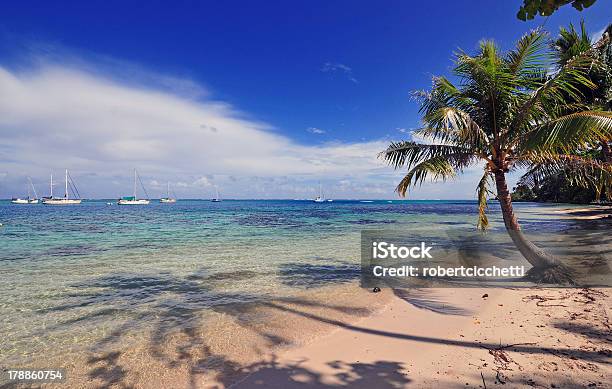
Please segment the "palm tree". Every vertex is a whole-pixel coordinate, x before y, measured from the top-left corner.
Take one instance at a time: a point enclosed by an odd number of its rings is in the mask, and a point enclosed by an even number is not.
[[[548,185],[550,181],[560,180],[576,187],[594,191],[596,200],[600,200],[603,193],[608,199],[612,199],[612,152],[609,138],[602,138],[596,148],[577,149],[572,152],[572,158],[568,158],[564,161],[550,161],[532,166],[528,172],[522,177],[519,184],[532,187],[540,185]],[[593,89],[583,86],[580,91],[583,96],[582,102],[590,109],[596,109],[606,111],[612,111],[612,46],[611,42],[612,24],[607,27],[599,40],[593,44],[583,22],[580,23],[580,32],[571,24],[566,28],[561,28],[558,38],[554,41],[553,46],[557,56],[557,62],[559,66],[563,66],[577,56],[590,52],[595,56],[594,66],[590,67],[587,76],[597,86]],[[581,107],[576,107],[578,113]]]
[[[405,141],[392,143],[380,156],[396,169],[407,168],[407,173],[395,190],[403,197],[411,186],[420,185],[427,178],[444,181],[476,164],[484,164],[484,173],[477,187],[479,207],[478,227],[483,230],[488,226],[487,201],[494,181],[506,229],[520,252],[533,267],[527,275],[531,279],[540,282],[571,282],[571,273],[560,261],[544,252],[527,239],[523,234],[513,209],[510,193],[507,186],[506,174],[513,170],[551,161],[562,162],[572,157],[567,152],[576,148],[596,145],[601,138],[609,139],[612,132],[612,115],[608,112],[589,110],[575,111],[582,106],[582,87],[595,88],[594,84],[585,76],[594,59],[586,53],[577,55],[562,66],[554,67],[554,54],[547,34],[537,29],[521,37],[513,50],[503,54],[492,41],[483,41],[477,54],[473,57],[463,52],[456,55],[455,75],[459,80],[458,87],[445,77],[434,77],[432,91],[415,93],[421,104],[420,110],[424,127],[414,132],[417,137],[432,141],[428,144]]]

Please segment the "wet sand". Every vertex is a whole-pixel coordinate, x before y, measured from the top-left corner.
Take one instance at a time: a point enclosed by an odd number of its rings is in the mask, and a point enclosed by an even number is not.
[[[41,355],[24,365],[30,367],[62,367],[67,369],[68,380],[62,385],[45,384],[41,387],[92,388],[221,388],[227,387],[246,376],[253,367],[288,350],[314,342],[322,336],[337,330],[337,323],[352,322],[369,316],[383,309],[393,296],[389,292],[375,294],[359,287],[356,281],[306,290],[287,297],[258,302],[219,306],[196,317],[193,313],[181,316],[180,312],[165,320],[160,320],[151,331],[128,330],[120,327],[100,338],[85,349],[57,356]],[[0,382],[0,388],[13,388],[5,383]]]

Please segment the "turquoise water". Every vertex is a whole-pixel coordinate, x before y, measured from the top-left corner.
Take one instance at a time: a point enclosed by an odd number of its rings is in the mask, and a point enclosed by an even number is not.
[[[129,330],[143,331],[150,322],[159,326],[189,325],[209,309],[228,304],[260,301],[271,296],[287,296],[295,291],[358,280],[360,230],[368,228],[406,228],[418,226],[459,226],[470,228],[476,223],[477,204],[470,201],[337,201],[320,204],[307,201],[224,201],[220,203],[183,200],[175,204],[123,207],[108,205],[106,201],[87,201],[79,206],[12,205],[8,202],[0,202],[0,286],[0,360],[7,364],[27,361],[42,352],[62,354],[90,347],[94,339],[111,343]],[[524,225],[532,230],[555,230],[571,224],[545,215],[550,206],[516,204]],[[497,205],[491,204],[492,228],[501,228]]]

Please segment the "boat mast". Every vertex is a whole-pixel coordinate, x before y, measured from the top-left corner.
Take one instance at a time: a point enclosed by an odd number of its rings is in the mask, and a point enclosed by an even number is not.
[[[64,198],[67,199],[68,197],[68,171],[66,168],[65,173],[65,194]]]
[[[35,198],[39,198],[38,197],[36,190],[30,177],[28,177],[29,183],[34,193]],[[29,191],[28,192],[29,194]]]
[[[169,189],[169,181],[167,184],[167,198],[170,198]]]
[[[322,199],[322,185],[320,181],[319,183],[319,190],[320,188],[319,194],[319,198]]]
[[[53,176],[51,173],[50,186],[50,198],[53,198]]]
[[[136,187],[137,173],[135,167],[134,169],[134,178],[133,195],[135,201],[136,199]]]

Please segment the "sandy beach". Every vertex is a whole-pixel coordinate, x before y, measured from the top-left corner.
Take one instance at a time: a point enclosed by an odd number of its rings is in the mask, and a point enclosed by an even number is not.
[[[230,386],[238,388],[348,387],[359,388],[446,387],[495,387],[506,384],[510,387],[609,387],[609,378],[612,374],[612,357],[609,312],[612,301],[608,290],[562,289],[430,289],[410,291],[383,291],[393,295],[383,311],[354,323],[334,321],[335,331],[305,346],[293,349],[247,369],[252,371],[248,376]],[[312,317],[312,320],[328,321],[322,317]]]
[[[612,218],[612,206],[598,206],[592,205],[588,207],[580,207],[566,208],[553,211],[561,218],[577,220],[595,220],[599,219]]]
[[[217,322],[211,326],[183,329],[162,335],[164,339],[151,339],[116,345],[114,351],[91,351],[85,359],[76,356],[54,361],[69,370],[69,385],[44,387],[97,388],[349,388],[482,388],[505,387],[562,388],[607,388],[612,371],[612,335],[609,318],[612,299],[609,289],[568,289],[526,288],[518,289],[448,288],[401,290],[386,289],[379,293],[373,293],[351,283],[334,289],[337,297],[330,297],[330,290],[254,305],[232,307],[217,313]],[[262,317],[258,325],[249,324],[246,318],[252,316]]]

